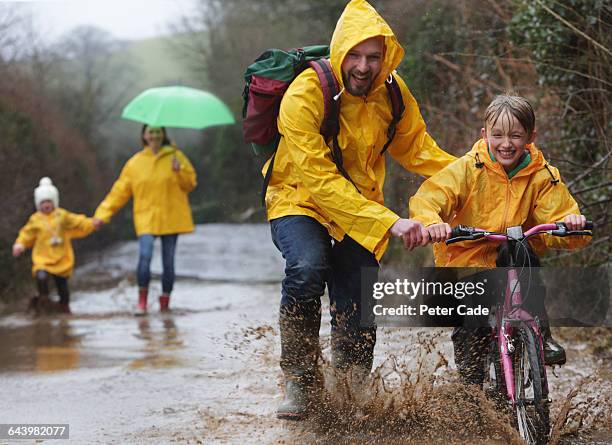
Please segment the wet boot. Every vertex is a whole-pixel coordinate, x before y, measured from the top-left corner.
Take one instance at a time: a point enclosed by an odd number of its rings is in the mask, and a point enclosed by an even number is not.
[[[170,311],[169,306],[170,294],[166,293],[163,293],[159,298],[160,313],[161,312],[168,312]]]
[[[295,420],[303,420],[307,415],[317,390],[318,357],[320,356],[319,333],[321,314],[319,300],[312,301],[295,303],[290,310],[281,306],[279,320],[281,343],[281,367],[285,380],[285,393],[284,398],[277,410],[278,419]]]
[[[566,362],[566,353],[564,348],[554,339],[552,337],[551,331],[549,326],[543,326],[541,331],[543,339],[545,364],[550,366],[555,365],[564,365]]]
[[[39,295],[38,299],[38,303],[37,305],[38,309],[37,314],[48,315],[52,314],[58,310],[54,303],[49,297],[48,295]]]
[[[367,388],[371,381],[370,377],[373,363],[373,354],[376,341],[376,327],[371,327],[365,328],[359,327],[356,331],[352,332],[336,327],[332,329],[331,341],[332,357],[332,364],[335,369],[336,377],[345,382],[351,393],[351,399],[358,401],[364,401],[368,398]]]
[[[139,298],[138,305],[135,312],[135,315],[139,316],[141,315],[145,315],[147,312],[147,304],[148,292],[148,288],[139,288]]]
[[[373,362],[374,348],[376,341],[376,327],[360,328],[353,332],[349,332],[341,328],[337,327],[332,329],[331,341],[332,355],[332,364],[336,370],[345,373],[350,372],[365,378],[370,374]]]
[[[30,299],[30,300],[28,304],[28,307],[26,311],[27,313],[31,313],[35,316],[39,315],[39,309],[40,311],[39,304],[39,296],[35,296]]]
[[[489,329],[485,328],[478,328],[470,329],[461,327],[455,329],[451,337],[453,342],[454,349],[455,361],[461,380],[468,385],[475,385],[482,387],[484,380],[484,356],[487,352],[487,348],[489,343]]]

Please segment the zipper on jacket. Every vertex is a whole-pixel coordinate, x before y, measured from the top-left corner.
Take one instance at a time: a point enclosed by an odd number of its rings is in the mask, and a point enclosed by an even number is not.
[[[506,194],[504,214],[502,221],[502,225],[501,228],[500,233],[505,233],[507,226],[507,218],[509,207],[510,183],[510,179],[509,180],[506,175]],[[483,256],[483,263],[486,264],[487,260],[488,253],[493,247],[489,246],[484,249]]]

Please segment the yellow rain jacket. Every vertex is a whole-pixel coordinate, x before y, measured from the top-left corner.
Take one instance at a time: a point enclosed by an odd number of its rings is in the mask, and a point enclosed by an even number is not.
[[[119,177],[106,197],[96,210],[94,217],[106,222],[133,197],[133,219],[137,236],[147,234],[158,235],[175,234],[192,232],[194,228],[188,197],[188,193],[194,189],[197,183],[195,170],[188,159],[182,152],[171,146],[164,146],[156,154],[147,146],[127,161]],[[175,155],[181,166],[178,172],[172,170],[172,160]]]
[[[521,225],[525,231],[536,225],[561,221],[569,214],[581,214],[577,204],[560,178],[559,170],[547,164],[541,151],[531,144],[527,149],[531,157],[530,163],[521,169],[510,179],[501,165],[493,160],[489,154],[485,141],[481,139],[475,143],[471,151],[424,182],[409,203],[410,215],[427,226],[437,223],[446,222],[453,226],[460,224],[503,233],[508,227]],[[483,240],[461,242],[447,246],[443,243],[435,243],[434,250],[436,266],[451,267],[495,267],[498,242]],[[542,254],[546,248],[560,249],[581,247],[589,242],[589,237],[558,237],[542,235],[529,239],[538,254]]]
[[[389,26],[368,3],[362,0],[353,0],[347,6],[337,25],[331,41],[330,58],[333,71],[341,89],[343,88],[341,64],[345,56],[352,47],[371,37],[385,36],[385,52],[382,69],[376,78],[367,97],[356,97],[345,91],[340,96],[340,130],[338,139],[342,152],[344,166],[361,193],[339,172],[331,157],[330,147],[319,132],[324,112],[324,100],[319,80],[313,69],[307,69],[294,80],[283,97],[278,120],[278,128],[281,136],[266,197],[268,220],[290,215],[304,215],[312,217],[325,226],[332,237],[340,241],[346,233],[380,260],[388,244],[388,230],[400,217],[384,206],[383,187],[385,176],[385,158],[379,154],[387,139],[386,132],[392,116],[390,100],[384,82],[398,66],[405,53]],[[452,162],[455,158],[441,150],[427,132],[416,101],[399,75],[394,75],[399,84],[406,109],[397,127],[397,133],[388,150],[389,154],[407,169],[428,177]],[[267,163],[262,170],[267,171]]]
[[[74,265],[74,254],[71,242],[72,239],[85,237],[94,230],[92,219],[82,215],[75,214],[61,208],[56,208],[49,215],[38,211],[31,216],[26,224],[20,231],[15,243],[32,249],[32,271],[33,275],[39,270],[44,270],[54,275],[65,277],[71,277]]]

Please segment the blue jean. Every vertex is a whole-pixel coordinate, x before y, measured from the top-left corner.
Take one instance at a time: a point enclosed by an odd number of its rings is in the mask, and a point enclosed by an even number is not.
[[[271,221],[272,240],[286,261],[285,272],[281,293],[281,311],[294,312],[294,307],[314,301],[319,302],[327,284],[329,292],[332,330],[332,345],[337,344],[339,349],[354,349],[356,343],[362,342],[360,338],[368,330],[368,356],[373,350],[375,339],[375,326],[372,320],[361,320],[361,267],[378,267],[379,265],[374,255],[347,235],[341,242],[333,241],[325,227],[309,216],[286,216]],[[350,362],[358,359],[348,358]]]
[[[171,294],[175,279],[174,260],[178,234],[160,235],[162,246],[162,264],[163,268],[162,279],[162,293]],[[139,256],[137,270],[137,279],[139,288],[148,288],[150,280],[150,264],[152,259],[155,236],[150,234],[144,234],[139,237]]]

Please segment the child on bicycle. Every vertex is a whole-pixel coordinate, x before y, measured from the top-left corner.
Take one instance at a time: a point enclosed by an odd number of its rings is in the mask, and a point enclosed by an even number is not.
[[[40,180],[39,185],[34,192],[34,199],[37,211],[31,215],[26,225],[22,227],[12,249],[13,256],[17,257],[23,253],[26,248],[32,248],[32,272],[36,282],[39,295],[31,300],[30,305],[37,313],[40,305],[48,304],[49,291],[48,280],[53,277],[60,299],[59,311],[70,314],[68,280],[74,267],[74,255],[71,243],[71,239],[84,237],[90,234],[94,229],[93,220],[83,215],[78,215],[58,207],[59,203],[59,193],[49,177],[45,177]]]
[[[491,241],[481,241],[477,243],[461,242],[447,246],[443,241],[450,237],[452,227],[459,224],[502,233],[509,227],[521,225],[525,231],[538,224],[564,221],[570,231],[583,229],[586,219],[581,215],[577,204],[560,178],[559,171],[548,163],[541,152],[534,144],[536,135],[534,110],[526,98],[501,94],[493,100],[486,110],[481,136],[468,153],[425,181],[410,201],[410,217],[424,223],[434,245],[435,263],[437,267],[481,267],[492,268],[500,265],[496,244]],[[481,384],[485,372],[478,365],[489,331],[483,328],[469,329],[455,328],[452,336],[457,366],[461,376],[470,383]],[[565,351],[552,337],[546,318],[543,301],[540,304],[546,364],[565,364]],[[547,248],[578,248],[588,243],[588,237],[534,237],[531,247],[540,254]]]

